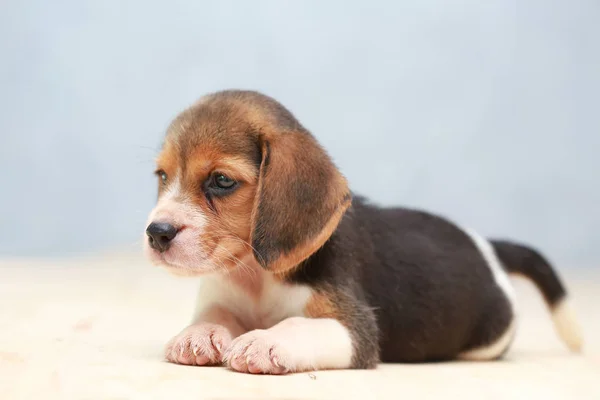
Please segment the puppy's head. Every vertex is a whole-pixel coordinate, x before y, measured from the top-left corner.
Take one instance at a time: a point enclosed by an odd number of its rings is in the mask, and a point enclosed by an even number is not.
[[[158,202],[150,214],[146,231],[145,252],[150,259],[178,274],[193,275],[234,268],[250,258],[269,271],[283,272],[297,265],[317,250],[329,238],[350,203],[350,196],[345,179],[309,132],[301,126],[291,113],[273,99],[255,92],[241,91],[226,91],[208,95],[179,115],[169,127],[162,150],[157,160]]]

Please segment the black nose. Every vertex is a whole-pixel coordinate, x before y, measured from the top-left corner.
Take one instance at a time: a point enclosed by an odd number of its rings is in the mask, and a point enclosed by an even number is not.
[[[163,252],[167,250],[171,241],[177,234],[177,229],[172,225],[168,223],[163,223],[153,222],[147,227],[146,232],[148,236],[149,244],[152,248],[157,250]]]

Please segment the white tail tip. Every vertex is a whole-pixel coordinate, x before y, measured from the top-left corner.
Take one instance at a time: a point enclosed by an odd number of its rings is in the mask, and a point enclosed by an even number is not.
[[[583,345],[583,340],[580,326],[567,298],[562,298],[552,309],[552,317],[555,328],[561,338],[572,352],[580,352]]]

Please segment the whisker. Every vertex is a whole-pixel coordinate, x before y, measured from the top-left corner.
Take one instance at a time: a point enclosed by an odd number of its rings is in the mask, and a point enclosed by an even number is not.
[[[221,234],[223,235],[215,237],[218,239],[225,238],[233,239],[237,241],[250,248],[257,257],[260,260],[258,260],[262,265],[266,264],[264,257],[260,254],[256,248],[249,243],[238,236],[234,235],[234,234],[218,231],[215,233],[218,234],[223,233]]]
[[[254,279],[256,275],[256,271],[255,271],[249,266],[233,254],[225,247],[219,244],[217,244],[217,248],[225,251],[229,254],[228,259],[234,262],[236,266],[240,268],[244,273],[248,273]]]

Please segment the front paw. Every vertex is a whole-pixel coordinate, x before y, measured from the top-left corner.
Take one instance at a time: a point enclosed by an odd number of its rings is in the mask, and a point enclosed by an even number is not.
[[[200,323],[202,324],[193,325],[185,329],[179,334],[170,340],[166,347],[165,354],[165,358],[170,362],[187,365],[216,365],[222,362],[224,352],[229,348],[232,340],[232,334],[224,327],[219,325],[207,323]]]
[[[266,330],[255,330],[242,335],[234,340],[228,350],[225,354],[224,361],[233,369],[240,372],[247,372],[255,374],[283,374],[301,369],[300,365],[294,356],[294,352],[290,350],[288,341],[278,337],[276,333]]]

